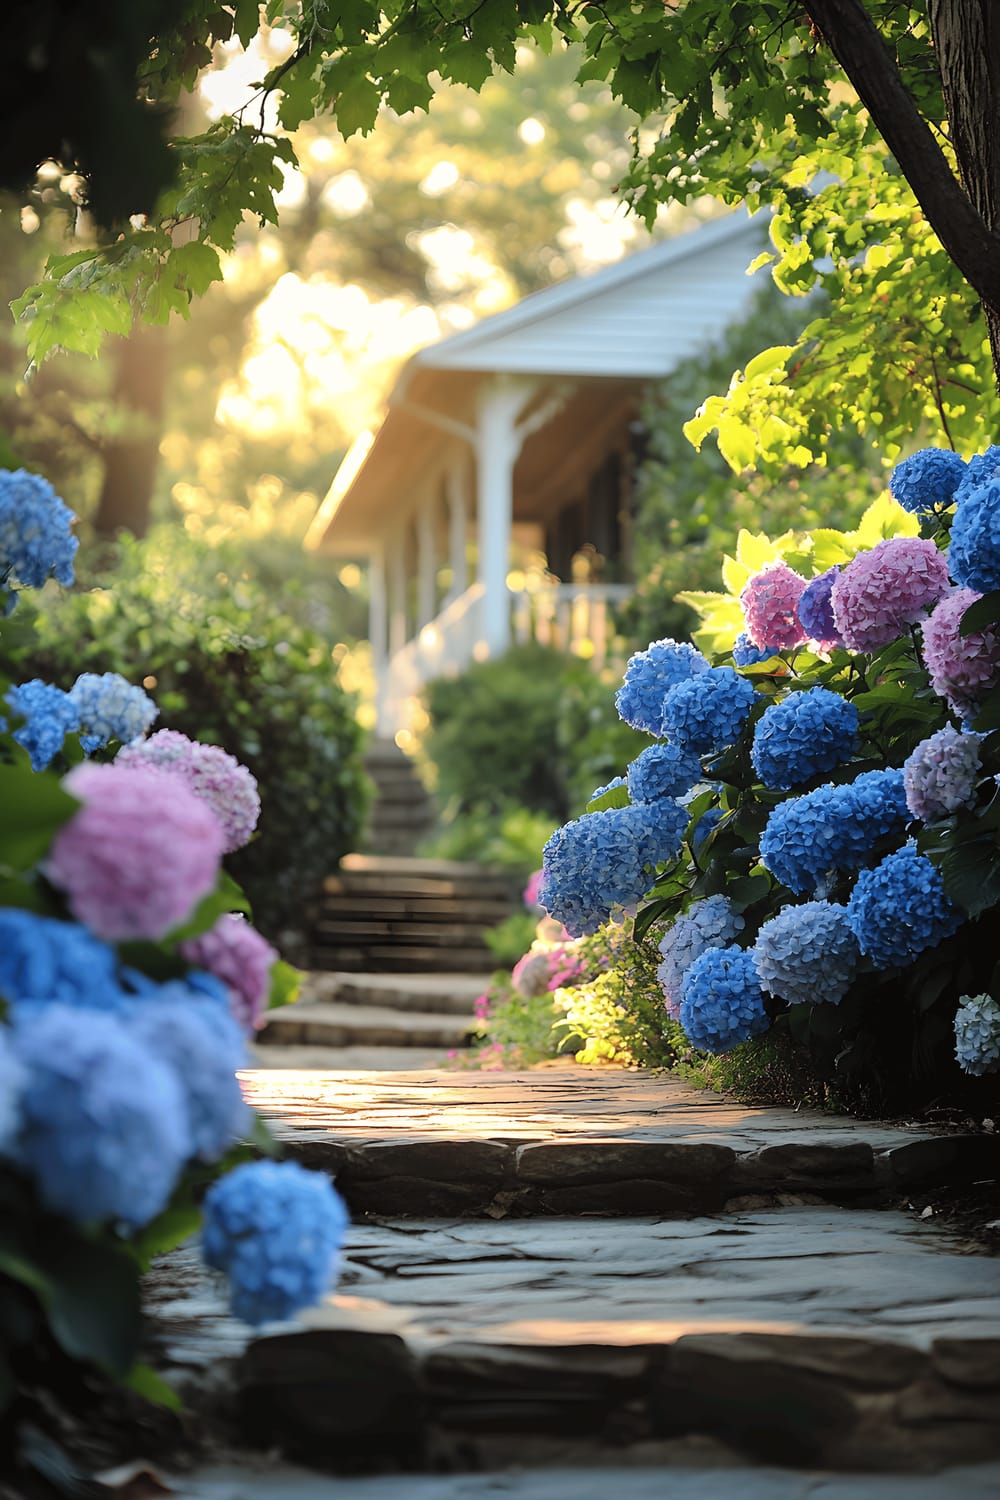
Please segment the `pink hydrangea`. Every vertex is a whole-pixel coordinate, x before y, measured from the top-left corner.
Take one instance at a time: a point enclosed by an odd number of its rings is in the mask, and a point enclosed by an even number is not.
[[[747,632],[753,645],[760,649],[784,650],[797,648],[805,643],[807,636],[798,618],[797,606],[807,582],[784,563],[774,563],[749,578],[740,596]]]
[[[218,746],[201,744],[176,731],[161,730],[147,739],[123,748],[116,759],[120,764],[149,766],[183,776],[195,793],[209,803],[219,819],[225,835],[225,853],[232,853],[247,843],[256,827],[260,812],[260,801],[256,780],[247,768]]]
[[[874,652],[894,641],[912,625],[918,622],[951,587],[945,558],[932,541],[913,537],[894,537],[878,543],[875,547],[854,557],[834,583],[832,594],[834,620],[846,646],[851,651]]]
[[[223,915],[209,931],[182,944],[180,952],[188,961],[210,972],[223,982],[229,992],[231,1013],[249,1035],[262,1024],[270,988],[270,971],[279,955],[243,916],[228,913]]]
[[[981,595],[972,589],[956,588],[941,599],[923,626],[923,655],[934,692],[947,700],[953,711],[963,718],[973,718],[986,694],[1000,679],[1000,634],[992,627],[961,637],[960,622],[966,611]]]
[[[539,906],[538,895],[542,879],[543,871],[539,869],[532,873],[522,894],[523,903],[527,908],[532,909]]]
[[[65,788],[84,805],[56,835],[45,866],[50,881],[65,893],[72,914],[103,940],[159,939],[178,926],[216,885],[223,848],[223,833],[216,815],[179,780],[147,768],[117,764],[80,764],[64,779]]]

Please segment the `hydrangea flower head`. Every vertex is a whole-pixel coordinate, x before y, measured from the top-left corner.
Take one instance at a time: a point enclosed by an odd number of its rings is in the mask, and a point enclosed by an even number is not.
[[[153,998],[144,998],[132,1008],[128,1018],[129,1032],[151,1053],[173,1069],[182,1088],[192,1155],[205,1162],[217,1161],[232,1144],[248,1131],[253,1116],[244,1101],[235,1074],[247,1062],[243,1032],[229,1013],[208,997],[194,995],[185,985],[166,985]]]
[[[114,740],[127,744],[146,733],[156,718],[158,711],[154,702],[142,688],[131,684],[118,673],[107,672],[102,674],[84,673],[77,678],[69,695],[78,713],[82,730],[81,743],[88,754]]]
[[[17,1163],[32,1179],[45,1206],[77,1222],[121,1221],[134,1226],[145,1224],[164,1208],[190,1148],[183,1093],[173,1070],[144,1047],[116,1017],[56,1004],[34,1009],[12,1027],[12,1042],[28,1079],[21,1100],[21,1125],[12,1150]]]
[[[909,513],[926,514],[945,509],[953,503],[955,493],[966,473],[967,465],[958,454],[949,449],[931,447],[920,450],[902,461],[893,470],[889,479],[889,490],[895,500]]]
[[[20,1126],[21,1112],[21,1097],[27,1082],[27,1074],[12,1045],[10,1028],[0,1025],[0,1156],[6,1154],[11,1147]]]
[[[271,970],[279,955],[245,918],[236,914],[228,913],[223,915],[209,931],[181,944],[182,956],[220,979],[226,987],[233,1016],[245,1033],[250,1034],[262,1024],[269,994]]]
[[[946,897],[940,873],[911,843],[884,858],[874,869],[861,871],[847,908],[847,920],[861,950],[877,969],[908,965],[925,949],[934,947],[957,930],[963,919],[962,914]]]
[[[16,471],[0,470],[0,613],[9,612],[13,585],[38,588],[51,576],[62,585],[69,586],[74,582],[74,559],[79,543],[70,529],[75,516],[57,495],[49,482],[42,477],[21,469]]]
[[[709,663],[702,653],[689,643],[666,638],[652,643],[646,650],[633,654],[627,664],[623,682],[616,695],[616,708],[621,719],[635,729],[659,736],[664,698],[673,686],[708,670]]]
[[[211,809],[176,778],[135,766],[116,763],[105,765],[86,763],[73,768],[63,785],[84,804],[54,838],[46,864],[46,876],[65,893],[72,914],[103,939],[111,942],[140,938],[160,939],[185,919],[216,883],[223,849],[223,830]]]
[[[987,627],[963,637],[960,631],[961,620],[967,609],[982,596],[971,589],[961,588],[950,591],[938,604],[923,627],[923,657],[934,691],[946,700],[955,713],[965,720],[974,718],[984,697],[1000,679],[1000,634],[995,627]]]
[[[902,833],[909,818],[901,769],[866,772],[847,785],[826,785],[777,805],[770,814],[759,844],[763,863],[788,889],[800,895],[821,889],[832,872],[856,870],[869,859],[872,847],[878,839]]]
[[[553,833],[543,852],[543,874],[539,898],[546,911],[574,937],[595,933],[616,908],[633,909],[653,883],[652,868],[677,854],[689,819],[686,810],[668,798],[657,802],[595,812],[571,821]]]
[[[234,1314],[251,1325],[287,1318],[320,1300],[334,1285],[339,1251],[349,1223],[347,1208],[327,1177],[290,1162],[261,1161],[243,1164],[213,1183],[204,1202],[203,1255],[207,1264],[228,1274]]]
[[[657,969],[657,977],[663,992],[667,1012],[674,1020],[679,1019],[682,983],[685,975],[695,960],[709,948],[722,948],[733,944],[745,925],[743,917],[737,912],[728,897],[715,894],[694,904],[673,922],[660,941],[659,948],[662,960]]]
[[[840,565],[835,565],[809,581],[799,598],[797,607],[799,621],[807,637],[821,650],[828,651],[840,646],[843,642],[835,622],[832,598],[834,586],[841,573]]]
[[[984,454],[973,457],[955,495],[956,511],[952,524],[948,559],[951,576],[960,586],[986,592],[1000,588],[1000,447],[992,446]]]
[[[753,952],[762,987],[765,991],[792,1004],[807,1002],[840,1003],[853,981],[859,956],[857,943],[845,920],[845,908],[825,901],[813,901],[797,906],[785,907],[761,927]]]
[[[905,791],[908,809],[915,818],[926,821],[942,818],[974,802],[977,775],[980,765],[981,736],[970,733],[961,733],[949,724],[920,743],[910,755],[903,767]]]
[[[756,772],[765,786],[786,790],[832,770],[852,755],[857,743],[859,715],[852,702],[825,688],[815,687],[803,692],[790,693],[785,699],[766,708],[755,728],[751,756]]]
[[[730,745],[739,737],[757,695],[753,685],[733,668],[724,666],[710,668],[698,676],[671,689],[663,704],[662,734],[685,750],[699,755],[723,749]]]
[[[947,561],[932,541],[914,537],[894,537],[879,542],[874,548],[856,555],[833,584],[832,597],[835,624],[849,651],[874,652],[891,643],[918,621],[950,590]]]
[[[980,1076],[1000,1071],[1000,1004],[987,993],[974,996],[962,996],[954,1022],[956,1059],[963,1071],[971,1075]]]
[[[145,740],[123,747],[116,759],[120,765],[152,767],[165,770],[184,778],[193,792],[213,809],[223,829],[225,839],[223,852],[232,853],[247,843],[256,827],[260,812],[260,800],[256,780],[248,769],[221,748],[193,741],[176,731],[162,730]]]
[[[534,910],[539,907],[538,894],[541,882],[542,870],[538,869],[532,873],[522,893],[522,902],[528,910]]]
[[[773,648],[763,647],[759,648],[753,644],[748,634],[744,631],[739,634],[733,646],[732,654],[734,663],[737,667],[746,667],[756,665],[773,659],[775,652]]]
[[[682,983],[679,1021],[693,1047],[713,1053],[722,1053],[768,1029],[769,1019],[764,1007],[763,994],[752,952],[732,946],[708,948],[691,964]]]
[[[110,1011],[120,1010],[126,1000],[117,976],[117,954],[84,927],[16,908],[1,908],[0,913],[0,995],[17,1012],[23,1005],[56,1003]]]
[[[748,579],[740,597],[748,636],[754,646],[776,650],[794,649],[804,644],[806,636],[798,617],[797,608],[799,599],[806,585],[804,579],[785,564],[780,562],[771,564]]]
[[[43,771],[61,750],[67,733],[75,732],[79,727],[79,717],[71,698],[59,688],[48,684],[39,679],[33,679],[8,690],[4,698],[11,710],[26,722],[13,731],[13,739],[28,751],[32,770]]]
[[[627,786],[630,799],[634,803],[651,802],[663,797],[681,797],[691,790],[701,775],[701,765],[698,756],[669,741],[648,747],[627,767]]]

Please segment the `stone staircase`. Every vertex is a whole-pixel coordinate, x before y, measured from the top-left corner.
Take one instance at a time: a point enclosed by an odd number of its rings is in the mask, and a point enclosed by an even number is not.
[[[375,786],[375,796],[364,842],[365,850],[386,855],[412,855],[433,829],[435,822],[433,802],[417,773],[412,760],[391,739],[374,739],[364,754],[364,767]]]

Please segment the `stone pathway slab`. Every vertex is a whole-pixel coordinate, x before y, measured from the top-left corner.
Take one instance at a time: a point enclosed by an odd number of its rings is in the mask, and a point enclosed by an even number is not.
[[[416,1045],[444,1050],[464,1045],[469,1035],[476,1030],[477,1022],[473,1015],[436,1014],[424,1012],[406,1012],[370,1004],[362,1006],[335,1001],[309,1001],[305,999],[269,1012],[264,1028],[258,1035],[258,1045],[312,1044],[334,1046],[358,1045],[399,1046]]]

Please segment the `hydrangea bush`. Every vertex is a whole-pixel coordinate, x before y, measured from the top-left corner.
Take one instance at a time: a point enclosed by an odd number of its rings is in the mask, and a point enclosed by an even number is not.
[[[204,1258],[229,1276],[234,1312],[251,1323],[290,1316],[330,1288],[348,1216],[328,1178],[273,1159],[275,1144],[243,1100],[237,1075],[266,1007],[293,998],[297,977],[249,922],[247,901],[221,861],[253,836],[260,807],[254,779],[231,755],[165,730],[147,737],[158,712],[147,692],[115,673],[86,673],[66,692],[37,678],[0,686],[5,713],[0,726],[0,947],[0,1288],[5,1308],[0,1335],[0,1409],[25,1363],[53,1345],[160,1400],[173,1395],[137,1358],[140,1338],[140,1277],[152,1254],[199,1232],[204,1212]],[[0,591],[10,605],[15,589],[72,580],[71,513],[38,476],[0,473]]]
[[[658,737],[626,774],[596,794],[584,816],[554,834],[545,850],[540,900],[574,937],[617,922],[635,953],[654,951],[666,1035],[677,1017],[694,1048],[718,1055],[774,1030],[844,1096],[888,1109],[969,1092],[1000,1071],[1000,971],[992,938],[1000,882],[1000,447],[966,461],[952,453],[928,448],[903,461],[855,531],[789,532],[773,541],[743,531],[723,570],[726,593],[683,596],[703,617],[693,646],[661,639],[629,660],[617,701],[622,718]],[[670,837],[658,848],[645,822],[652,806]]]

